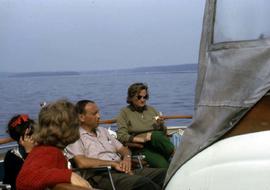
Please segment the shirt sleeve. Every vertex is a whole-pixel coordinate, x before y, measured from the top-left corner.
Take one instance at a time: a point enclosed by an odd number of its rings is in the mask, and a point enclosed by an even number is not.
[[[130,142],[132,142],[133,138],[134,137],[130,135],[128,131],[128,119],[127,115],[124,110],[125,109],[122,109],[117,117],[117,128],[118,126],[117,135],[117,139],[123,143]]]
[[[122,143],[117,140],[117,139],[110,135],[107,129],[104,129],[105,132],[107,137],[110,139],[111,143],[112,146],[116,148],[116,150],[118,150],[124,145]]]
[[[79,155],[85,155],[84,146],[83,147],[83,143],[80,139],[78,140],[74,143],[69,145],[65,148],[65,152],[66,156],[68,159],[72,159],[74,156]]]
[[[154,112],[156,116],[162,116],[159,114],[161,113],[157,111],[154,107],[150,106],[149,106],[153,111]]]

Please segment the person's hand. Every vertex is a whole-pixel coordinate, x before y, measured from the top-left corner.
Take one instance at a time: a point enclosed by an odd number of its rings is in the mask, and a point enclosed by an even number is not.
[[[138,143],[144,143],[148,141],[151,141],[152,132],[145,132],[147,133],[142,133],[138,135],[137,135],[133,138],[133,142]]]
[[[71,179],[71,184],[74,185],[87,188],[92,189],[94,188],[83,178],[77,174],[76,173],[72,172]]]
[[[133,142],[138,143],[145,143],[146,141],[146,136],[138,136],[140,135],[136,136],[133,138]]]
[[[165,126],[165,122],[164,118],[160,117],[161,116],[156,116],[155,118],[154,116],[154,121],[155,121],[153,125],[154,130],[163,131],[163,132],[166,136],[167,132],[167,127]]]
[[[113,164],[111,166],[116,170],[120,172],[131,174],[132,174],[131,170],[129,170],[129,172],[124,170],[124,168],[126,168],[126,166],[124,166],[123,162],[122,164],[122,161],[118,162],[113,162]]]
[[[163,117],[159,116],[154,116],[155,121],[158,122],[164,122],[165,120]]]
[[[116,170],[122,172],[124,172],[121,166],[120,167],[120,162],[113,162],[111,166]]]
[[[154,119],[156,125],[159,126],[164,126],[165,122],[164,124],[165,121],[164,118],[163,118],[159,116],[155,116]]]
[[[151,141],[152,132],[147,132],[146,137],[146,141]]]
[[[130,173],[131,172],[131,168],[132,164],[131,161],[131,157],[129,154],[127,157],[126,155],[120,163],[120,166],[125,173]]]
[[[34,141],[31,136],[28,135],[30,131],[30,130],[31,129],[27,128],[23,137],[20,137],[20,144],[24,147],[26,152],[29,153],[31,151],[35,144],[34,145]]]

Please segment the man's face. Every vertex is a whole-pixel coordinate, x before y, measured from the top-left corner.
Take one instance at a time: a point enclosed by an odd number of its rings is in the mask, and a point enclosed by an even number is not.
[[[82,125],[90,129],[93,129],[98,127],[98,125],[100,118],[99,109],[97,105],[93,103],[87,103],[85,107],[85,113],[81,114],[80,113],[79,119],[80,117],[80,121]]]

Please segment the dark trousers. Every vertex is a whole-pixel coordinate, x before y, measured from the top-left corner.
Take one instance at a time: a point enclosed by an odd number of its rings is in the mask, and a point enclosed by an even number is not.
[[[137,169],[133,171],[134,175],[125,174],[125,173],[116,172],[112,172],[112,176],[116,189],[117,190],[161,190],[164,182],[167,170],[162,168],[144,168],[142,169]],[[106,190],[112,190],[112,187],[107,173],[100,174],[102,175],[92,177],[90,181],[91,185],[95,186],[94,187]]]

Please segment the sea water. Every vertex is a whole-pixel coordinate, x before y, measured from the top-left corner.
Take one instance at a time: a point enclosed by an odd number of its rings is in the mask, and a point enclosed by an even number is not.
[[[0,136],[7,136],[6,131],[6,126],[9,119],[14,115],[20,113],[24,113],[29,114],[31,118],[36,119],[40,108],[40,103],[44,101],[49,102],[64,98],[75,102],[82,99],[90,99],[95,101],[98,105],[100,109],[101,119],[113,119],[118,113],[120,108],[127,105],[126,100],[128,86],[135,82],[144,82],[149,86],[150,98],[147,103],[153,106],[164,115],[192,115],[194,107],[194,98],[197,73],[193,72],[162,72],[160,73],[104,73],[72,75],[46,76],[8,77],[0,76]],[[167,120],[166,125],[188,125],[190,120]]]

